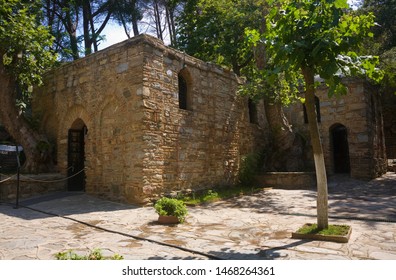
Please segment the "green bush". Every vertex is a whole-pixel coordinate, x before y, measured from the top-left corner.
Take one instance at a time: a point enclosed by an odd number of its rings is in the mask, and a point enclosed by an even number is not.
[[[247,155],[246,155],[241,158],[239,174],[239,184],[247,186],[253,184],[259,167],[260,159],[260,155],[258,154],[252,153]]]
[[[182,201],[174,198],[170,198],[164,197],[160,199],[155,203],[154,207],[157,213],[161,216],[174,216],[178,218],[179,222],[183,223],[188,212],[185,203]]]

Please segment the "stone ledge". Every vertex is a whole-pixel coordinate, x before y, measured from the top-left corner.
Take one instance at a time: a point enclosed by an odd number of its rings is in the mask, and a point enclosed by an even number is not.
[[[270,187],[282,189],[312,189],[316,188],[316,176],[314,172],[266,172],[268,173],[263,173],[256,176],[256,182],[261,186],[266,187]]]

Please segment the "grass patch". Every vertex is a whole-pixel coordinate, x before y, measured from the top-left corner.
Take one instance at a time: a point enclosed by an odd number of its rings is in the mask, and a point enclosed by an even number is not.
[[[328,229],[319,230],[317,226],[317,224],[307,224],[305,225],[299,229],[297,231],[298,234],[318,234],[323,235],[342,236],[347,235],[350,229],[350,226],[346,225],[329,225]]]
[[[256,188],[241,186],[236,187],[224,188],[217,188],[212,190],[208,190],[193,192],[189,194],[179,194],[177,198],[185,202],[185,204],[192,206],[207,203],[223,200],[234,197],[237,197],[243,195],[248,195],[256,193],[262,190],[262,188]]]
[[[54,255],[57,260],[124,260],[123,256],[116,254],[112,256],[108,256],[108,257],[103,255],[100,249],[95,249],[92,251],[88,253],[90,254],[86,255],[80,255],[76,253],[72,250],[69,250],[64,252],[60,252]]]

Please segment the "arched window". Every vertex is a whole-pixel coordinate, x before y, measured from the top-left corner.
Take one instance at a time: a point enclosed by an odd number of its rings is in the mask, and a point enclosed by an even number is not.
[[[316,95],[315,97],[315,107],[317,119],[318,124],[319,123],[321,123],[320,105],[320,101],[318,97]],[[304,123],[308,124],[308,120],[306,108],[305,104],[303,104],[304,121]]]

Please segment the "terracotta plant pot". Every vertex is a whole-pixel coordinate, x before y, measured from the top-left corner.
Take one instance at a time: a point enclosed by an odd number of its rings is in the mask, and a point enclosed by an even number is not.
[[[179,219],[175,216],[159,216],[158,221],[161,224],[177,224],[179,223]]]

